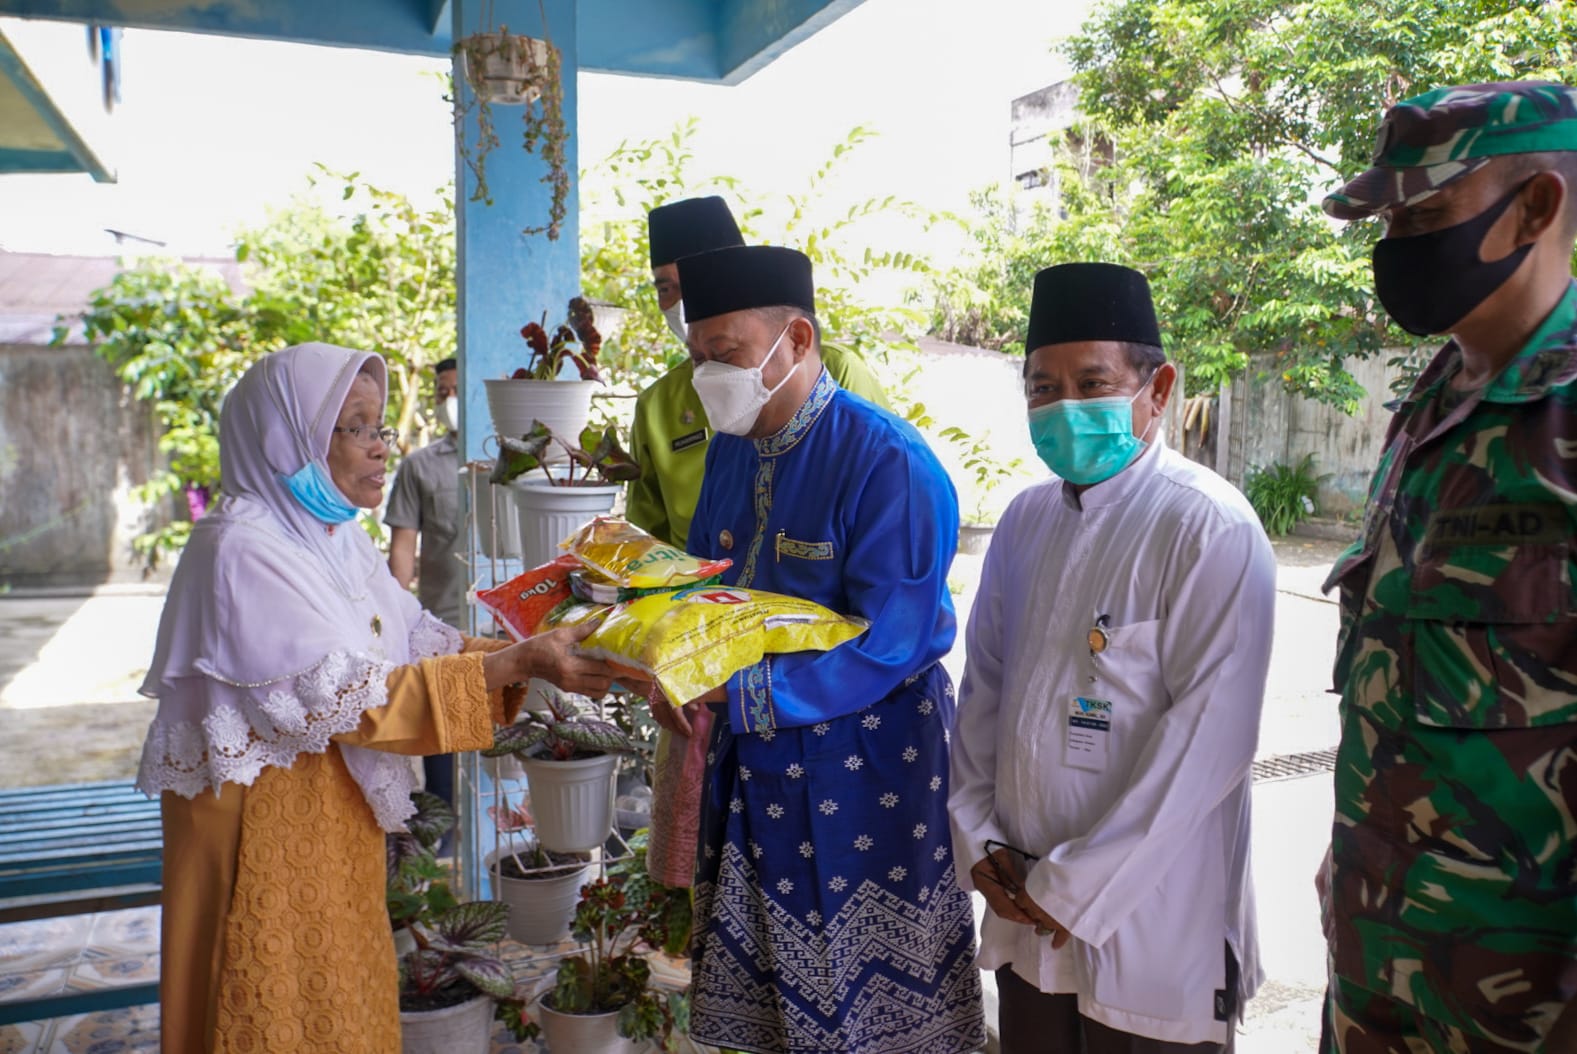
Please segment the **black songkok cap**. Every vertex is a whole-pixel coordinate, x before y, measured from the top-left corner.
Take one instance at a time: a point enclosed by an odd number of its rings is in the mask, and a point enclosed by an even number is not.
[[[651,268],[675,262],[680,258],[716,249],[744,244],[740,231],[724,199],[718,196],[708,196],[671,202],[651,210],[648,217]]]
[[[1148,281],[1142,273],[1127,267],[1105,263],[1069,263],[1042,269],[1035,276],[1025,349],[1027,354],[1047,345],[1091,341],[1115,341],[1161,346],[1161,340]]]
[[[691,322],[746,309],[786,306],[799,308],[814,315],[814,286],[811,261],[804,254],[792,249],[773,246],[738,246],[681,258],[678,263],[685,319]]]

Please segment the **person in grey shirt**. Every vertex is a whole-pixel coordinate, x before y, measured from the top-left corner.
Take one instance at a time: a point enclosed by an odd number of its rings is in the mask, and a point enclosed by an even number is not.
[[[456,556],[456,541],[459,531],[459,475],[461,460],[456,438],[458,390],[456,359],[447,357],[434,366],[434,394],[438,418],[445,435],[405,457],[397,470],[383,521],[391,530],[389,567],[401,586],[410,588],[414,579],[420,604],[448,625],[460,626],[464,585],[464,565]],[[453,804],[453,760],[451,754],[424,758],[427,790]]]

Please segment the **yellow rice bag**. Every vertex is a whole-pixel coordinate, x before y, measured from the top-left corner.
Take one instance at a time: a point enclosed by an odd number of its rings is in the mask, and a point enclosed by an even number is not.
[[[811,601],[758,590],[712,584],[642,597],[617,606],[580,647],[584,652],[641,671],[655,679],[669,700],[681,705],[726,682],[734,673],[761,660],[767,654],[829,650],[862,634],[869,624],[861,619],[840,615]]]
[[[625,520],[612,517],[598,517],[561,543],[560,547],[575,555],[583,564],[620,587],[639,589],[679,588],[714,576],[731,566],[731,561],[725,559],[708,561],[688,554],[681,549],[667,544]]]

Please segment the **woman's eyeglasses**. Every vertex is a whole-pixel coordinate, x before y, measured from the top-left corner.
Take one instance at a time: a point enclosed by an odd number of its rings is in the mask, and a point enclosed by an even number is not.
[[[368,424],[349,428],[336,426],[331,430],[335,433],[347,433],[358,446],[370,446],[376,441],[380,441],[387,445],[392,445],[399,439],[400,431],[394,428]]]

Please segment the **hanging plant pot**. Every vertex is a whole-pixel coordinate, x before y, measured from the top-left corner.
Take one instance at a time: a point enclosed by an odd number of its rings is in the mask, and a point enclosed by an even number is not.
[[[545,41],[504,32],[477,33],[462,39],[457,46],[467,81],[478,97],[491,104],[512,105],[529,104],[540,98],[550,67],[551,46]]]
[[[525,769],[537,837],[542,846],[552,852],[579,852],[602,847],[612,831],[614,818],[614,786],[619,758],[617,754],[604,754],[587,758],[561,761],[548,759],[527,758],[522,763]]]
[[[493,203],[486,175],[486,156],[503,142],[494,123],[493,106],[520,105],[522,116],[522,148],[541,159],[549,171],[543,179],[552,189],[546,224],[524,228],[523,235],[545,234],[551,240],[557,240],[568,211],[570,176],[566,147],[569,134],[563,115],[562,59],[552,42],[511,34],[504,25],[497,30],[470,35],[454,43],[454,54],[472,91],[468,100],[460,90],[453,93],[454,121],[457,149],[473,180],[470,200]]]
[[[429,1011],[400,1011],[402,1054],[486,1054],[490,1049],[494,1004],[490,997],[483,995],[454,1006]]]

